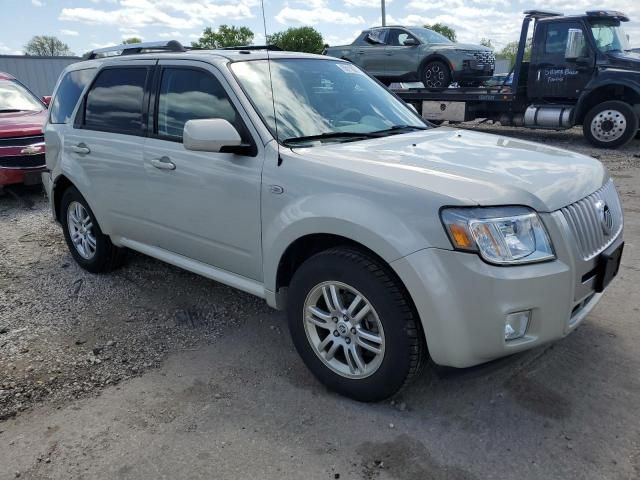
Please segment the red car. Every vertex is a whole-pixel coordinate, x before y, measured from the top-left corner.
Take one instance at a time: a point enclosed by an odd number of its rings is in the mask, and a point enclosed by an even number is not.
[[[43,126],[46,120],[48,104],[50,97],[39,98],[30,91],[11,75],[0,72],[0,188],[5,185],[21,183],[34,184],[40,182],[40,174],[45,168],[45,146],[43,132]]]

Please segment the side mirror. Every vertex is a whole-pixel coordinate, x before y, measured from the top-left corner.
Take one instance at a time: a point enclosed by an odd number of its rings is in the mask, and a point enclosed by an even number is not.
[[[580,57],[584,56],[584,50],[585,42],[584,35],[581,29],[576,29],[570,28],[568,32],[566,47],[565,52],[565,59],[568,61],[575,61]]]
[[[225,147],[231,147],[240,146],[242,142],[240,135],[234,126],[226,120],[222,119],[199,119],[195,120],[190,120],[185,123],[183,134],[183,143],[185,149],[194,151],[219,152]]]
[[[50,96],[43,96],[41,99],[42,101],[47,107],[47,109],[50,105],[52,97]]]
[[[419,42],[414,38],[410,37],[406,39],[405,39],[403,43],[404,46],[415,46],[419,45]]]

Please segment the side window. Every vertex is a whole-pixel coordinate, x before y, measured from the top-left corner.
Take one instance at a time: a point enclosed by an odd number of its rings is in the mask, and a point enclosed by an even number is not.
[[[404,46],[404,42],[409,38],[414,38],[410,34],[403,30],[399,29],[392,29],[389,34],[389,37],[387,43],[393,46]]]
[[[92,130],[107,131],[140,136],[143,132],[143,107],[144,89],[148,71],[147,67],[130,67],[128,68],[108,68],[100,72],[87,95],[84,122],[84,127]]]
[[[382,45],[386,43],[388,29],[377,29],[369,32],[367,37],[373,42],[368,42],[369,44],[374,45]]]
[[[566,45],[568,35],[569,28],[581,29],[580,25],[576,23],[559,23],[555,24],[550,24],[547,26],[544,50],[545,54],[565,55]],[[583,45],[583,49],[585,49],[587,45]]]
[[[221,118],[227,120],[239,130],[241,136],[244,129],[241,122],[222,85],[212,74],[200,70],[181,68],[165,68],[163,70],[157,106],[157,134],[166,137],[171,137],[177,140],[182,140],[184,125],[188,120]]]
[[[72,71],[65,74],[61,81],[54,98],[50,107],[50,123],[55,124],[64,124],[69,122],[71,115],[82,92],[93,76],[95,69],[85,69]]]

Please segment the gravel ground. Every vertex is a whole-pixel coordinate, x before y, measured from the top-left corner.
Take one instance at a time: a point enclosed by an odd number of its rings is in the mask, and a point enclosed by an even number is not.
[[[267,311],[266,305],[256,298],[141,255],[130,253],[127,267],[109,275],[93,275],[79,268],[68,252],[59,226],[52,221],[45,198],[40,189],[13,188],[0,198],[0,420],[8,418],[42,400],[58,402],[96,393],[103,387],[142,373],[146,369],[157,367],[168,353],[185,350],[214,341],[226,327],[234,325],[240,315]]]
[[[596,150],[584,142],[580,131],[538,132],[479,124],[466,124],[470,128],[564,147],[597,157],[607,165],[618,186],[625,208],[626,246],[621,273],[593,313],[577,331],[559,343],[469,370],[432,370],[391,402],[365,406],[326,392],[302,365],[286,333],[283,315],[268,309],[262,300],[131,252],[126,266],[108,275],[92,275],[78,268],[67,251],[60,228],[52,222],[44,196],[39,189],[12,188],[0,198],[0,479],[20,478],[301,478],[425,479],[535,478],[640,479],[640,422],[636,413],[640,400],[640,334],[637,323],[640,307],[640,140],[617,151]]]

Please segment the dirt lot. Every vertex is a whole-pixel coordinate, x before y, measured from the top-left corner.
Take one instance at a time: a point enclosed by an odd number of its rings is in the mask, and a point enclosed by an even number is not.
[[[0,198],[0,478],[172,478],[438,479],[531,478],[640,479],[640,286],[640,140],[614,153],[590,148],[577,131],[544,133],[502,128],[502,133],[564,147],[599,157],[610,169],[625,203],[626,246],[621,273],[594,312],[574,334],[552,346],[466,370],[432,369],[392,402],[370,405],[356,403],[327,392],[306,370],[292,348],[282,314],[270,310],[259,299],[133,253],[125,267],[108,276],[94,276],[79,269],[68,254],[59,228],[52,223],[41,191],[17,187]],[[487,124],[466,127],[493,132],[499,129]]]

